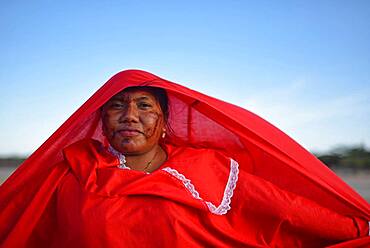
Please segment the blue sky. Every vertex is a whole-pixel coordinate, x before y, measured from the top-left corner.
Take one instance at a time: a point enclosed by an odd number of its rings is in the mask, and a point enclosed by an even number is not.
[[[121,70],[131,68],[144,69],[168,79],[251,110],[273,123],[308,149],[315,151],[324,151],[342,144],[363,144],[370,145],[370,2],[366,1],[337,1],[58,1],[3,1],[0,5],[0,154],[29,154],[45,141],[85,100],[111,76]]]

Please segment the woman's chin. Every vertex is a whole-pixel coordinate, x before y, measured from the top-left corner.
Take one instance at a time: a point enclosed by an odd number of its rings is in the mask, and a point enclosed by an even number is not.
[[[140,150],[140,146],[137,143],[132,140],[125,140],[121,142],[114,148],[118,151],[125,155],[131,155],[140,154],[141,148]]]

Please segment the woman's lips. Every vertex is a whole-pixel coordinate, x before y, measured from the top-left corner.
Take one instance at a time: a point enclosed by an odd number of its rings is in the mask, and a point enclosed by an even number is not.
[[[131,137],[136,136],[140,134],[140,132],[136,130],[121,130],[120,132],[119,130],[119,134],[124,137]]]

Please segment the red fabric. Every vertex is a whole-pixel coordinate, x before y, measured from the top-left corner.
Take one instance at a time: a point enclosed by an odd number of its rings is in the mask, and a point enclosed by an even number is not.
[[[367,222],[370,218],[370,208],[367,202],[313,156],[281,131],[251,112],[191,90],[143,71],[129,70],[116,74],[60,127],[0,188],[0,223],[7,223],[0,226],[0,244],[5,247],[39,246],[43,243],[52,242],[56,245],[76,241],[73,235],[88,235],[88,239],[80,240],[80,245],[101,246],[114,246],[126,240],[130,246],[139,241],[143,244],[174,245],[211,245],[290,246],[329,245],[367,235],[368,229]],[[174,132],[166,141],[168,147],[188,147],[176,155],[173,166],[180,171],[185,169],[179,164],[185,157],[196,156],[185,173],[204,196],[212,202],[219,200],[228,172],[222,157],[212,155],[212,159],[202,156],[198,149],[205,148],[211,151],[217,150],[238,161],[240,170],[238,183],[233,196],[230,211],[225,215],[220,216],[210,213],[202,201],[192,198],[182,184],[160,170],[144,177],[139,172],[131,171],[118,172],[114,166],[118,161],[108,154],[100,154],[90,137],[104,143],[101,131],[100,114],[99,108],[112,96],[129,86],[154,86],[166,88],[170,99],[170,124]],[[61,223],[75,220],[76,230],[62,229]],[[137,228],[134,234],[119,228],[125,222]],[[136,211],[142,206],[151,209],[149,218],[144,210]],[[155,234],[144,231],[141,227],[149,230],[158,224]],[[119,214],[121,209],[129,211],[131,218]],[[81,139],[85,140],[67,148],[63,160],[63,149]],[[120,184],[122,177],[131,182],[128,186]],[[213,173],[199,173],[202,169]],[[208,161],[219,161],[214,166]],[[171,220],[163,218],[171,215]],[[109,217],[116,220],[110,223]],[[59,212],[68,209],[72,211]]]
[[[368,248],[370,243],[370,236],[365,237],[359,238],[358,239],[345,242],[343,242],[339,244],[328,247],[331,248],[350,248]]]

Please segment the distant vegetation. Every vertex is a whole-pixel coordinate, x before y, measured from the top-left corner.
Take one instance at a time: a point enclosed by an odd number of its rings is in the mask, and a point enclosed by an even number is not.
[[[344,146],[338,147],[326,153],[318,154],[314,154],[325,164],[331,168],[339,168],[355,170],[361,170],[365,169],[370,170],[370,150],[368,150],[363,146]],[[15,167],[20,165],[26,158],[16,157],[10,157],[6,158],[0,158],[0,166],[4,166]]]
[[[1,158],[0,159],[0,166],[15,167],[19,166],[26,158],[22,157],[9,157],[3,158],[5,157]]]
[[[339,168],[355,170],[361,170],[365,169],[370,170],[370,150],[367,150],[364,146],[360,145],[358,146],[354,146],[350,147],[346,146],[339,147],[328,152],[328,153],[316,155],[324,164],[331,168]]]

